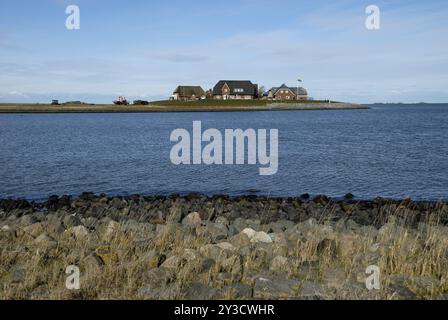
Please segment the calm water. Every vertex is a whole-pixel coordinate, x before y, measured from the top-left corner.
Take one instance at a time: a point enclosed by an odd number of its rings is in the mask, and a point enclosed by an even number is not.
[[[374,106],[369,110],[333,111],[223,113],[123,114],[33,114],[0,115],[0,198],[11,197],[17,198],[42,199],[53,194],[66,194],[77,195],[84,191],[111,194],[164,194],[194,191],[210,194],[243,194],[254,188],[261,194],[276,196],[292,196],[304,193],[338,196],[351,192],[361,199],[379,196],[398,198],[409,196],[416,199],[448,200],[448,105],[421,106]],[[201,120],[204,128],[255,128],[279,128],[279,170],[276,176],[259,177],[258,166],[172,166],[169,156],[172,144],[169,140],[171,131],[177,128],[191,129],[193,120]]]

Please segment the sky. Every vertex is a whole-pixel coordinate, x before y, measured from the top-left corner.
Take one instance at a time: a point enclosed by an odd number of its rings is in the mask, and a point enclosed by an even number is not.
[[[364,103],[385,102],[448,102],[448,1],[380,0],[292,0],[272,1],[258,0],[196,1],[164,0],[0,0],[0,102],[48,102],[52,99],[81,101],[95,103],[109,103],[122,94],[130,99],[156,100],[168,98],[177,85],[201,85],[205,90],[213,87],[218,80],[250,80],[266,88],[284,84],[296,87],[299,77],[312,98]],[[80,30],[66,29],[66,8],[70,5],[77,5],[80,10]],[[375,4],[380,10],[380,30],[368,30],[364,24],[368,16],[365,8]]]

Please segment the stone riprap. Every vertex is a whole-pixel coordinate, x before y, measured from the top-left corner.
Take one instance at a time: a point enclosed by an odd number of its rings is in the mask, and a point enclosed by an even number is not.
[[[370,201],[356,201],[350,194],[340,201],[323,196],[311,198],[307,195],[295,198],[272,198],[251,196],[232,198],[225,196],[208,197],[198,194],[163,196],[142,196],[112,197],[85,193],[76,198],[51,196],[47,201],[38,203],[24,200],[0,200],[0,299],[274,299],[445,299],[448,293],[448,204],[442,203],[385,200],[380,198]],[[70,290],[65,287],[67,266],[77,266],[80,271],[80,290]],[[379,289],[368,290],[366,283],[371,265],[380,269]]]

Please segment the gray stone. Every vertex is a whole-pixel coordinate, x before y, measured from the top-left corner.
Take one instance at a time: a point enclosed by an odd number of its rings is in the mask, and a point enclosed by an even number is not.
[[[75,215],[68,215],[64,217],[63,222],[64,225],[67,229],[78,226],[82,224],[80,219]]]
[[[272,243],[273,241],[271,237],[266,233],[264,232],[256,232],[250,239],[251,242],[254,243]]]
[[[290,258],[285,257],[281,256],[276,256],[271,262],[269,269],[271,271],[275,273],[282,274],[289,274],[293,272],[296,268],[294,261]]]
[[[240,248],[251,244],[251,242],[249,238],[246,234],[242,233],[240,233],[230,238],[230,243],[236,247]]]
[[[145,287],[156,288],[164,287],[164,286],[173,281],[174,281],[175,277],[175,273],[167,268],[160,267],[158,268],[152,269],[146,272],[142,275],[142,280],[144,284]]]
[[[78,240],[84,239],[89,236],[89,232],[87,228],[81,225],[77,225],[79,226],[73,227],[67,230],[67,233],[72,235]]]
[[[309,281],[305,281],[302,285],[300,292],[300,298],[302,299],[317,300],[322,300],[325,293],[325,290],[323,285],[322,284]]]
[[[215,219],[215,224],[220,225],[227,227],[228,227],[230,223],[229,223],[228,219],[224,218],[226,217],[220,216]]]
[[[182,224],[186,226],[192,227],[196,227],[201,225],[202,223],[202,221],[199,213],[195,212],[189,214],[182,220]]]
[[[11,278],[11,282],[16,284],[24,282],[26,275],[26,269],[21,267],[13,267],[10,271]]]
[[[49,248],[53,248],[57,246],[57,241],[53,238],[52,237],[47,235],[48,234],[42,234],[34,240],[35,243],[41,247]]]
[[[206,239],[208,239],[212,242],[216,242],[221,241],[227,239],[229,234],[228,232],[228,228],[224,225],[216,224],[211,222],[207,222],[204,226],[200,226],[196,228],[196,232],[197,236],[202,237]]]
[[[175,272],[179,271],[185,264],[187,260],[179,256],[174,255],[166,259],[161,265],[161,267],[171,270]]]
[[[83,262],[87,269],[88,268],[94,268],[92,269],[102,268],[105,264],[103,260],[97,254],[93,253],[83,259]]]
[[[235,229],[237,233],[239,233],[244,230],[247,226],[246,220],[245,220],[241,218],[236,218],[238,219],[235,219],[232,225]]]
[[[221,290],[214,288],[198,283],[192,283],[188,288],[184,290],[182,295],[184,299],[189,300],[214,300],[218,298],[221,294]]]
[[[300,287],[300,282],[296,280],[280,278],[260,277],[256,279],[253,292],[253,297],[256,299],[294,299],[297,295],[298,291]]]
[[[328,269],[324,272],[324,281],[326,285],[330,288],[340,289],[345,283],[347,279],[347,277],[344,271],[340,269],[332,268]]]
[[[247,300],[252,298],[253,294],[253,290],[251,286],[239,283],[232,283],[223,287],[222,290],[223,297],[224,299],[228,299]]]
[[[26,227],[39,222],[39,220],[33,215],[25,215],[20,218],[20,224],[22,227]]]
[[[293,222],[289,220],[280,220],[269,224],[269,228],[275,233],[282,233],[291,228],[294,227],[294,222]]]

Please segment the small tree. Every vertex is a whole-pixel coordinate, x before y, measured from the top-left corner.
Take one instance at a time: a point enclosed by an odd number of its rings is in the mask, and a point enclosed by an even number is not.
[[[136,100],[132,103],[135,105],[149,105],[149,102],[144,100]]]
[[[258,89],[258,97],[260,100],[263,96],[265,92],[265,88],[264,86],[260,86]]]

